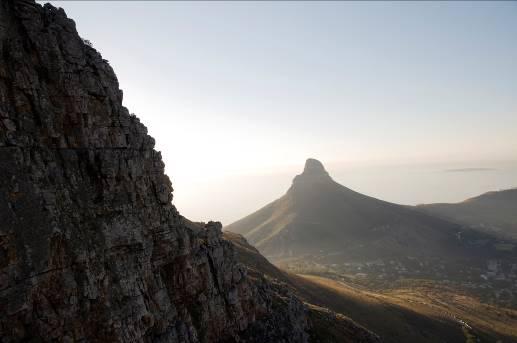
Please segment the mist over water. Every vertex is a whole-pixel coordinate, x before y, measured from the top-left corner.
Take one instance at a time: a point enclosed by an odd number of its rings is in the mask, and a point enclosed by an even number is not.
[[[359,192],[388,201],[403,204],[414,205],[424,203],[449,202],[457,202],[486,192],[517,187],[517,161],[511,162],[490,162],[459,164],[446,163],[434,164],[407,165],[376,167],[352,168],[344,170],[336,170],[335,180]]]
[[[415,164],[409,165],[387,165],[349,166],[338,163],[324,163],[332,178],[337,182],[358,192],[383,200],[401,204],[414,205],[423,203],[456,202],[487,192],[517,187],[517,161]],[[217,220],[227,225],[251,213],[284,194],[291,185],[292,179],[303,170],[303,160],[299,166],[276,172],[271,172],[225,175],[197,179],[194,183],[186,179],[175,182],[174,202],[185,216],[191,219],[200,221]]]

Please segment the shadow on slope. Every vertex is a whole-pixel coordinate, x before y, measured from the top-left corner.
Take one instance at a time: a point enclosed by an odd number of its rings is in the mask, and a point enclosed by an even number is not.
[[[380,342],[379,338],[373,333],[359,325],[349,318],[340,313],[336,313],[324,307],[306,303],[308,310],[308,314],[311,325],[310,334],[311,342],[319,343],[376,342]],[[297,284],[291,280],[291,276],[275,267],[253,247],[240,235],[229,232],[225,232],[223,237],[233,243],[236,249],[237,259],[242,263],[247,266],[251,274],[267,278],[271,278],[284,283],[300,297],[304,300],[301,293],[296,292],[297,288]]]
[[[322,309],[328,309],[343,316],[343,320],[349,325],[354,321],[379,335],[383,341],[396,343],[430,342],[465,342],[469,337],[479,338],[481,342],[512,342],[516,339],[505,332],[509,327],[499,328],[494,328],[497,332],[486,327],[494,323],[489,321],[481,329],[468,327],[460,323],[458,319],[445,314],[445,307],[430,308],[412,305],[402,297],[394,298],[388,295],[378,294],[349,285],[325,278],[306,275],[295,275],[284,272],[273,265],[253,247],[240,235],[226,231],[223,236],[235,244],[237,252],[237,259],[250,268],[269,277],[275,278],[287,284],[301,299],[310,304],[310,309],[318,309],[317,313],[312,310],[310,317],[320,333],[330,333],[330,338],[324,338],[322,342],[343,342],[343,340],[332,340],[345,332],[339,324],[318,318],[321,314]],[[350,316],[353,320],[345,316]]]

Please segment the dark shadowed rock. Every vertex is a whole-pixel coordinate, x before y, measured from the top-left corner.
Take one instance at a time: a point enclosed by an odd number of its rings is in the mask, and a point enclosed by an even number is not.
[[[42,341],[265,342],[307,342],[306,308],[290,291],[261,278],[248,276],[246,268],[235,262],[233,245],[222,239],[220,223],[195,224],[182,217],[171,203],[172,189],[169,179],[164,173],[164,165],[144,125],[122,105],[122,93],[113,70],[97,51],[79,37],[73,21],[65,16],[65,12],[50,5],[42,6],[31,1],[2,0],[0,6],[0,220],[0,341]]]

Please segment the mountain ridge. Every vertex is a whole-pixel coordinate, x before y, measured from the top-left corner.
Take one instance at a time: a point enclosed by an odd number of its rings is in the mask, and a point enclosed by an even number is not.
[[[469,226],[484,232],[493,233],[505,238],[517,239],[517,188],[487,192],[477,196],[472,197],[457,203],[445,203],[423,204],[417,205],[416,208],[426,213],[444,218],[444,219],[456,222],[463,225]]]
[[[458,225],[409,209],[399,205],[376,199],[356,192],[335,182],[325,170],[322,164],[317,173],[310,172],[306,173],[308,163],[315,160],[309,159],[303,173],[295,177],[291,186],[285,195],[262,208],[258,211],[240,220],[225,227],[225,230],[236,232],[244,235],[260,250],[271,257],[274,249],[267,247],[276,235],[283,235],[283,239],[288,240],[290,230],[297,230],[296,236],[302,234],[309,235],[307,245],[312,244],[317,237],[319,243],[326,236],[344,235],[348,238],[366,235],[373,240],[377,236],[385,234],[386,228],[378,227],[384,225],[382,217],[387,218],[394,224],[402,222],[406,225],[403,230],[410,234],[409,226],[418,220],[426,222],[426,227],[442,225],[450,230],[459,229]],[[308,227],[304,232],[293,227],[301,225],[295,221],[304,216],[302,225],[312,226],[317,233],[313,235]],[[343,223],[343,227],[338,227],[333,222],[331,228],[326,230],[324,225],[320,225],[321,219]],[[332,248],[338,250],[344,246],[331,239],[339,237],[329,237],[329,242]],[[355,225],[346,225],[353,221]],[[381,217],[376,221],[375,216]],[[290,255],[285,251],[283,255]]]

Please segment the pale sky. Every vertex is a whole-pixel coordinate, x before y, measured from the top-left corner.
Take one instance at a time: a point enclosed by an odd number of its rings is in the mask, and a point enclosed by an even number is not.
[[[455,201],[495,188],[517,187],[517,170],[510,161],[517,160],[517,2],[281,2],[51,1],[76,21],[80,36],[91,41],[114,68],[124,93],[124,105],[141,119],[157,142],[175,189],[175,203],[183,214],[194,220],[222,220],[226,225],[283,194],[308,157],[319,158],[340,183],[381,199],[411,204],[424,202]],[[494,170],[465,173],[443,173],[450,165],[460,168],[485,166]],[[424,169],[428,178],[411,172]]]

